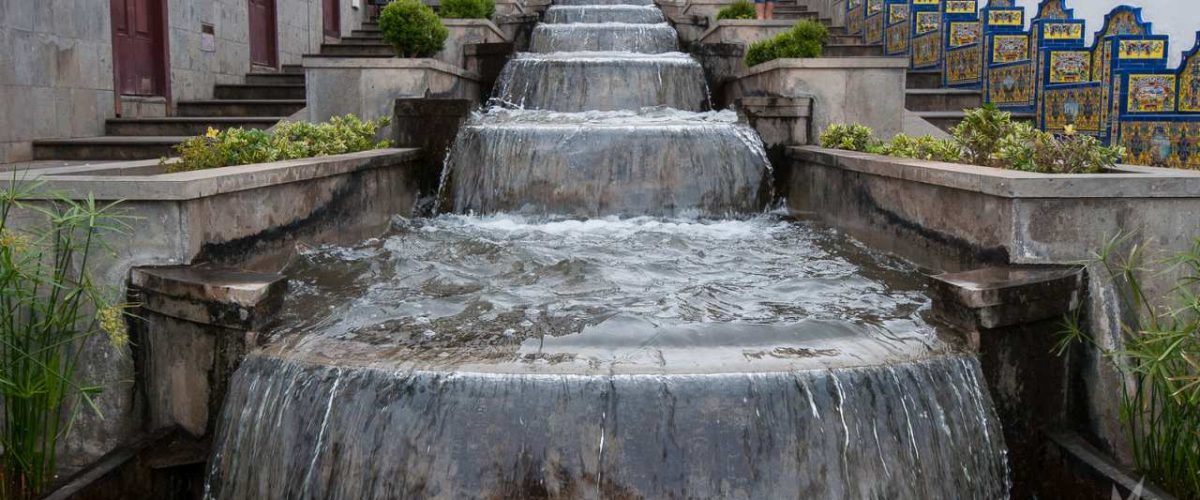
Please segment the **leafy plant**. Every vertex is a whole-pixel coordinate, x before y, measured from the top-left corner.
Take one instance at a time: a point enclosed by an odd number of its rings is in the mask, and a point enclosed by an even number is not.
[[[858,124],[835,124],[826,128],[819,136],[821,147],[863,152],[867,152],[875,142],[873,138],[874,132],[868,127]]]
[[[128,230],[125,219],[115,213],[116,203],[103,205],[90,198],[80,201],[61,198],[48,205],[27,202],[41,184],[23,184],[13,181],[0,194],[0,400],[0,499],[37,499],[55,474],[58,442],[67,434],[79,412],[89,408],[99,414],[94,398],[102,388],[78,379],[77,367],[85,345],[93,336],[106,335],[111,344],[122,347],[128,340],[124,317],[128,305],[109,302],[90,276],[95,254],[104,248],[103,236]],[[45,225],[36,231],[18,231],[10,221],[16,209],[41,217]]]
[[[1011,113],[1001,111],[995,106],[989,103],[980,108],[967,111],[963,120],[953,129],[952,134],[964,151],[964,158],[968,163],[984,166],[997,166],[997,155],[1002,140],[1013,135],[1016,130],[1016,124],[1012,119]]]
[[[947,162],[960,162],[963,155],[963,149],[953,140],[939,139],[929,136],[922,136],[914,137],[903,134],[898,134],[888,143],[882,145],[878,154],[906,158]]]
[[[397,0],[384,7],[379,18],[379,25],[383,38],[394,47],[399,57],[414,58],[430,57],[442,49],[449,32],[432,9],[419,0]]]
[[[1109,241],[1096,256],[1095,263],[1106,272],[1118,291],[1122,306],[1140,315],[1140,320],[1121,324],[1123,346],[1117,350],[1106,349],[1088,335],[1077,317],[1069,317],[1057,351],[1062,356],[1075,342],[1083,342],[1101,351],[1128,383],[1122,384],[1121,422],[1130,439],[1134,459],[1140,473],[1180,498],[1200,498],[1200,293],[1200,238],[1195,241],[1191,250],[1176,256],[1169,264],[1182,271],[1172,294],[1159,297],[1150,296],[1144,287],[1143,247],[1135,244],[1127,256],[1119,256],[1116,249],[1126,243],[1125,238],[1117,237]]]
[[[441,18],[476,19],[490,19],[493,15],[495,11],[495,4],[494,0],[441,0],[438,12]]]
[[[1097,139],[1091,136],[1071,134],[1060,136],[1037,130],[1028,124],[1017,124],[1012,134],[1003,138],[996,156],[997,161],[1006,167],[1018,170],[1046,173],[1096,173],[1115,166],[1124,155],[1124,147],[1106,147]]]
[[[782,58],[811,58],[820,57],[829,36],[828,29],[822,24],[809,20],[799,21],[790,31],[778,35],[770,39],[752,43],[747,50],[745,60],[747,66],[754,66],[772,60]]]
[[[162,162],[168,172],[176,172],[340,154],[389,147],[389,141],[376,141],[375,137],[379,129],[391,123],[387,117],[364,122],[352,114],[344,117],[334,117],[328,122],[317,124],[302,122],[282,122],[271,132],[261,130],[234,128],[221,131],[210,129],[206,135],[190,139],[175,147],[181,158],[176,162]]]
[[[720,9],[717,13],[716,20],[733,19],[757,19],[755,5],[747,0],[738,0],[733,3]]]

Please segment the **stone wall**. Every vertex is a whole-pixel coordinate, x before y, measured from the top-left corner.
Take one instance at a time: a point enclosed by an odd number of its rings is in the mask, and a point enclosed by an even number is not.
[[[116,115],[113,74],[113,50],[109,0],[0,0],[0,87],[0,163],[27,161],[32,157],[31,140],[40,139],[99,136],[104,134],[104,120]],[[214,83],[240,83],[250,68],[248,5],[247,0],[167,0],[170,89],[173,101],[212,98]],[[276,0],[278,63],[300,64],[303,53],[317,53],[323,40],[321,0]],[[343,36],[360,26],[368,15],[365,0],[358,0],[359,8],[352,7],[353,0],[340,0]],[[162,115],[167,111],[161,99],[125,99],[122,108],[126,117],[147,114]],[[201,32],[204,24],[213,25],[216,39],[215,52],[201,50]]]
[[[23,160],[32,157],[31,141],[36,138],[96,135],[103,130],[103,120],[114,112],[111,30],[108,1],[37,0],[0,0],[0,70],[0,163]]]

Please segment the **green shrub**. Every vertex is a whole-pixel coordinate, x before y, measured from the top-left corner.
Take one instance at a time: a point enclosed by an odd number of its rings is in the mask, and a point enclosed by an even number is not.
[[[960,162],[963,155],[963,150],[955,141],[946,139],[938,139],[931,136],[922,136],[914,137],[903,134],[898,134],[891,141],[880,148],[879,154],[898,157],[947,162]]]
[[[746,53],[745,60],[747,66],[754,66],[772,60],[782,58],[813,58],[821,56],[829,35],[827,28],[822,24],[808,20],[804,20],[797,23],[792,29],[773,38],[757,42],[751,44]]]
[[[1106,147],[1096,138],[1084,135],[1070,134],[1059,137],[1053,134],[1035,129],[1032,125],[1023,123],[1015,125],[1011,134],[1001,139],[996,156],[996,161],[1004,167],[1019,170],[1046,173],[1097,173],[1113,167],[1124,155],[1124,147]]]
[[[1163,266],[1175,270],[1180,277],[1169,295],[1151,297],[1143,286],[1143,278],[1155,274],[1161,275],[1166,269],[1147,269],[1143,262],[1144,247],[1135,244],[1127,256],[1118,256],[1116,249],[1126,244],[1125,238],[1119,236],[1109,241],[1097,255],[1094,263],[1107,275],[1116,289],[1122,310],[1132,313],[1121,325],[1122,346],[1115,350],[1106,348],[1089,335],[1078,317],[1069,317],[1057,351],[1059,355],[1066,354],[1073,343],[1082,342],[1102,352],[1127,383],[1121,383],[1120,421],[1130,440],[1131,450],[1138,472],[1179,498],[1200,498],[1200,333],[1200,240],[1196,239],[1191,250],[1177,256]]]
[[[863,152],[867,152],[875,142],[873,138],[874,131],[868,127],[857,124],[835,124],[826,128],[820,135],[820,143],[822,147],[829,148]]]
[[[733,3],[719,10],[716,17],[717,20],[732,19],[757,19],[755,5],[747,0],[738,0]]]
[[[325,123],[315,124],[304,122],[281,122],[271,133],[263,130],[234,128],[220,131],[210,128],[206,135],[189,139],[175,148],[181,156],[178,162],[164,163],[168,172],[176,172],[340,154],[389,147],[389,141],[376,141],[375,137],[379,129],[391,122],[386,118],[364,121],[353,115],[336,117]]]
[[[127,219],[115,213],[117,203],[100,205],[90,196],[84,200],[59,198],[49,203],[27,204],[41,185],[11,182],[7,189],[0,190],[0,409],[0,498],[16,500],[40,498],[45,489],[56,477],[58,445],[82,411],[99,411],[94,399],[104,388],[88,381],[78,368],[82,351],[97,337],[106,336],[111,345],[121,349],[129,341],[125,320],[129,304],[113,303],[105,298],[118,295],[114,290],[103,290],[90,278],[98,256],[105,249],[103,238],[129,230]],[[40,224],[37,229],[16,229],[13,220]]]
[[[1011,113],[1001,111],[992,104],[985,104],[983,107],[967,111],[963,120],[953,129],[952,134],[965,151],[964,159],[969,163],[984,166],[999,166],[997,155],[1002,140],[1013,135],[1017,132]]]
[[[495,4],[494,0],[441,0],[438,13],[443,18],[472,19],[490,19],[493,15],[495,11]]]
[[[393,46],[399,56],[410,58],[430,57],[442,49],[449,33],[434,11],[419,0],[398,0],[387,5],[382,11],[379,18],[379,26],[384,40]]]

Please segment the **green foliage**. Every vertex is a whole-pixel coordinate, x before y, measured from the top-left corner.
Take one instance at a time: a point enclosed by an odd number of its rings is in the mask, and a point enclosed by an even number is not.
[[[1097,139],[1091,136],[1071,134],[1059,137],[1053,134],[1035,129],[1029,124],[1016,124],[1011,134],[1001,139],[996,157],[998,163],[1012,169],[1044,173],[1097,173],[1113,167],[1124,155],[1124,147],[1106,147]]]
[[[1043,173],[1096,173],[1112,168],[1126,154],[1123,147],[1107,147],[1094,137],[1076,134],[1070,129],[1061,136],[1037,130],[1030,124],[1013,121],[1010,113],[1000,111],[993,106],[989,105],[979,109],[968,111],[964,120],[953,130],[953,140],[937,139],[929,136],[913,137],[901,134],[886,143],[873,142],[871,129],[857,125],[832,125],[821,136],[822,147],[873,153],[897,157],[970,164]]]
[[[86,200],[57,199],[50,202],[29,203],[40,184],[22,184],[14,180],[0,195],[0,499],[38,499],[55,476],[57,442],[67,434],[78,413],[87,409],[100,413],[93,399],[102,388],[79,380],[78,363],[85,347],[93,337],[107,335],[110,343],[122,348],[128,340],[124,313],[130,305],[109,302],[90,276],[97,252],[104,249],[102,236],[127,230],[125,219],[114,213],[115,204],[101,205],[89,196]],[[26,222],[42,223],[37,229],[16,229],[12,216],[18,211],[33,217],[21,217]]]
[[[957,143],[951,140],[935,138],[931,136],[922,136],[914,137],[903,134],[898,134],[890,142],[883,145],[877,154],[906,158],[947,162],[960,162],[963,156],[963,150]]]
[[[383,38],[394,47],[399,57],[414,58],[430,57],[442,49],[449,32],[434,11],[419,0],[397,0],[384,7],[379,18],[379,25]]]
[[[745,60],[747,66],[752,66],[776,59],[783,58],[813,58],[821,56],[829,35],[827,28],[822,24],[808,20],[799,22],[789,31],[770,39],[752,43],[747,50]]]
[[[234,128],[221,131],[210,129],[206,135],[190,139],[175,147],[180,156],[179,162],[164,163],[168,172],[176,172],[340,154],[389,147],[389,141],[375,141],[379,129],[391,121],[386,118],[364,121],[351,114],[344,117],[335,117],[326,123],[315,124],[304,122],[282,122],[271,132],[261,130]]]
[[[1012,119],[1011,113],[1001,111],[996,107],[989,103],[980,108],[967,111],[965,117],[953,130],[952,134],[956,140],[963,148],[965,153],[964,158],[967,163],[984,166],[998,166],[997,154],[1002,140],[1013,135],[1016,130],[1016,124]]]
[[[874,131],[868,127],[857,124],[835,124],[826,128],[820,135],[820,143],[822,147],[829,148],[863,152],[872,152],[868,150],[875,144],[873,137]]]
[[[1118,236],[1109,241],[1096,257],[1095,264],[1104,270],[1117,290],[1123,308],[1142,318],[1121,324],[1123,346],[1118,350],[1107,349],[1086,332],[1078,317],[1068,318],[1057,352],[1063,356],[1075,342],[1082,342],[1102,351],[1128,383],[1122,384],[1121,423],[1129,437],[1136,466],[1145,477],[1179,498],[1200,498],[1200,332],[1200,238],[1195,241],[1191,250],[1180,254],[1167,263],[1180,275],[1173,291],[1162,296],[1150,296],[1142,280],[1150,271],[1143,264],[1144,246],[1134,245],[1127,256],[1118,256],[1117,248],[1127,245],[1126,239]]]
[[[495,4],[494,0],[441,0],[438,12],[442,18],[473,19],[490,19],[493,15],[495,11]]]
[[[733,3],[719,10],[716,17],[717,20],[732,19],[757,19],[755,5],[747,0],[738,0]]]

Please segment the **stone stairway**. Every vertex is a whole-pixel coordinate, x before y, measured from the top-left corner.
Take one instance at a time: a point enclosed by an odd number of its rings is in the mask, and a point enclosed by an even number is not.
[[[942,75],[940,71],[918,70],[910,70],[907,75],[906,108],[935,126],[949,133],[965,117],[965,110],[981,107],[983,103],[983,92],[978,89],[962,89],[944,88],[941,83]],[[1013,113],[1014,119],[1022,121],[1033,121],[1034,113]]]
[[[327,43],[322,45],[320,53],[326,56],[364,57],[395,57],[395,51],[393,47],[383,40],[381,32],[376,22],[364,22],[361,28],[352,31],[350,36],[343,37],[338,43]]]
[[[98,137],[63,139],[34,140],[33,151],[35,160],[90,161],[117,161],[149,159],[173,156],[175,146],[190,137],[203,134],[211,127],[219,129],[240,128],[267,129],[305,106],[304,71],[298,66],[284,65],[279,73],[250,73],[245,76],[245,84],[215,84],[213,99],[176,102],[175,116],[136,118],[114,118],[106,121],[105,135]]]

